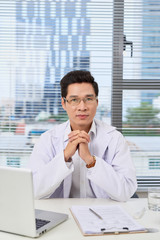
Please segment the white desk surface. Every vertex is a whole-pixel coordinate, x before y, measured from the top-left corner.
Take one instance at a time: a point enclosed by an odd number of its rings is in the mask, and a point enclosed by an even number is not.
[[[122,202],[122,203],[114,201],[103,199],[57,199],[35,200],[35,207],[41,209],[53,211],[58,212],[66,213],[69,215],[69,219],[63,223],[54,228],[38,238],[38,239],[43,240],[81,240],[85,239],[96,240],[123,240],[160,240],[160,211],[156,217],[156,213],[147,209],[147,199],[143,198],[138,199],[131,199],[127,202]],[[133,216],[136,212],[144,207],[146,207],[147,210],[143,216],[143,217],[137,220],[140,224],[147,228],[155,228],[159,230],[159,232],[153,233],[148,233],[126,234],[114,235],[92,236],[83,236],[80,230],[72,216],[72,215],[69,209],[72,205],[90,205],[88,206],[97,205],[101,205],[106,205],[111,204],[109,205],[117,204],[121,205],[127,212]],[[0,232],[0,240],[15,240],[32,239],[25,237],[21,236],[2,232]]]

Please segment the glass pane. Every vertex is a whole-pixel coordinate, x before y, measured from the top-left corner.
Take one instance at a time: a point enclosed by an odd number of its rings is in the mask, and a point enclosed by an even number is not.
[[[160,4],[159,0],[124,0],[124,33],[128,42],[124,49],[124,69],[123,67],[124,72],[123,79],[150,79],[152,82],[152,79],[158,79],[160,82],[160,36],[159,32],[160,26],[160,14],[159,16],[160,8]],[[131,42],[133,42],[133,57],[131,57]]]
[[[123,133],[128,141],[135,164],[137,172],[137,176],[159,176],[160,164],[160,104],[160,91],[150,91],[124,90],[123,93]]]
[[[4,0],[0,2],[0,30],[1,34],[0,45],[0,164],[9,165],[21,166],[25,165],[35,143],[42,133],[53,126],[67,120],[67,116],[61,106],[60,89],[60,80],[67,72],[77,69],[90,70],[98,83],[100,88],[99,103],[97,114],[97,118],[110,123],[111,99],[112,36],[113,14],[113,0],[105,1],[87,0],[79,1],[61,0],[57,1],[41,0],[28,1],[24,0],[19,1],[15,0],[12,1]]]

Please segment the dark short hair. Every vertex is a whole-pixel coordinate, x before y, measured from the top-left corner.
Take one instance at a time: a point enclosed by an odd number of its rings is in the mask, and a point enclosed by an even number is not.
[[[61,84],[61,95],[62,97],[66,97],[68,92],[68,87],[70,84],[79,83],[90,83],[92,85],[95,92],[95,95],[98,96],[98,93],[99,91],[97,82],[94,81],[94,78],[89,71],[80,70],[77,70],[69,72],[61,79],[60,86]]]

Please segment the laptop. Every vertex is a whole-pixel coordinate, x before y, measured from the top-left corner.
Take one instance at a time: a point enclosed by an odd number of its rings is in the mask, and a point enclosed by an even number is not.
[[[31,170],[27,169],[8,167],[4,167],[0,166],[0,231],[3,231],[30,237],[37,237],[44,233],[50,229],[67,220],[68,216],[67,214],[40,210],[34,208],[34,200],[33,185],[32,174]]]

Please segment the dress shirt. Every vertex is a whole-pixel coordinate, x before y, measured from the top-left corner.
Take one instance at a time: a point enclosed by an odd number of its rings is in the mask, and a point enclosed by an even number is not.
[[[95,128],[94,135],[91,131],[91,140],[89,144],[89,148],[92,156],[93,154],[96,158],[96,162],[95,166],[86,170],[85,178],[87,181],[94,196],[98,198],[110,198],[119,201],[126,201],[133,195],[137,187],[135,168],[130,155],[128,144],[122,134],[113,127],[96,119],[94,121]],[[74,165],[72,161],[68,167],[64,159],[64,150],[68,142],[68,135],[70,131],[70,122],[69,121],[56,126],[42,134],[37,143],[36,143],[30,158],[28,167],[32,170],[33,174],[34,189],[36,198],[63,198],[70,197],[72,186],[72,174],[74,171]]]

